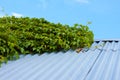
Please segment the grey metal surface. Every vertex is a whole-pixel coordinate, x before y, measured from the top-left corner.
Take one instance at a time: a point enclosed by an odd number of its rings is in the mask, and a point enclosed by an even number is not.
[[[87,52],[81,51],[79,54],[72,50],[67,51],[66,53],[62,52],[54,53],[54,52],[50,54],[46,53],[39,56],[40,55],[31,55],[23,56],[19,59],[15,61],[9,61],[8,64],[3,64],[1,68],[0,69],[0,80],[120,80],[120,41],[114,40],[110,41],[112,40],[103,41],[101,40],[99,41],[95,41],[91,47]]]

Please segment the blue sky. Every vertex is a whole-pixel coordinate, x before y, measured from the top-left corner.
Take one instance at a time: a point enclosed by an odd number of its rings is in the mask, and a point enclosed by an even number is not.
[[[90,29],[94,32],[95,39],[120,39],[120,4],[120,0],[33,0],[0,0],[0,9],[1,11],[3,7],[4,8],[4,12],[9,15],[19,16],[23,16],[36,17],[40,18],[42,17],[48,20],[48,21],[57,23],[59,22],[63,24],[68,24],[72,26],[73,24],[77,23],[86,25],[88,21],[91,21],[93,23],[89,25]],[[5,14],[2,12],[0,12],[0,16],[2,16]]]

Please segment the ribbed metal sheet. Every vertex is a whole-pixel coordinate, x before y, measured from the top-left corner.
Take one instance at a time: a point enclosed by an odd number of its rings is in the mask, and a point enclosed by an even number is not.
[[[112,40],[103,41],[101,40],[99,41],[95,41],[91,47],[87,52],[81,51],[79,54],[75,52],[77,51],[70,50],[66,52],[50,53],[52,54],[47,53],[40,55],[29,55],[23,56],[19,59],[15,61],[9,61],[8,64],[3,64],[1,68],[0,69],[0,80],[120,80],[120,41],[114,40],[110,41]]]

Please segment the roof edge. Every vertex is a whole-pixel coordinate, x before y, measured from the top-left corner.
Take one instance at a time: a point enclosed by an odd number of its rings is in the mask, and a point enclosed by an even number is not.
[[[93,41],[111,41],[109,42],[114,41],[120,41],[120,39],[96,39]]]

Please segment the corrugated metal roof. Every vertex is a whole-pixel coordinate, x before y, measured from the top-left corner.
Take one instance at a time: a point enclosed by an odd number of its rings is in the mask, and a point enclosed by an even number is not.
[[[54,53],[56,52],[50,53],[52,54],[47,53],[40,55],[29,55],[23,56],[19,59],[15,61],[9,61],[8,64],[3,64],[1,68],[0,69],[0,80],[120,80],[120,41],[114,40],[110,41],[112,40],[103,41],[102,40],[98,41],[95,41],[91,47],[87,52],[81,51],[79,54],[72,50],[67,51],[66,53],[62,52]]]

